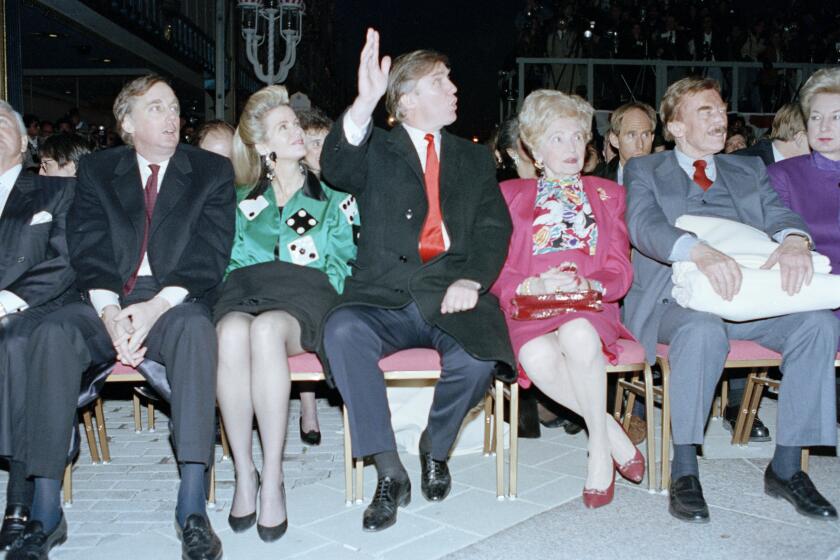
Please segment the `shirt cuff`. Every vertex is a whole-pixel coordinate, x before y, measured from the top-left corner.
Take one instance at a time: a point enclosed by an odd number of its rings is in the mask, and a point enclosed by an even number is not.
[[[160,290],[157,295],[158,296],[168,301],[172,307],[174,307],[183,302],[188,294],[188,290],[182,287],[176,286],[167,286]]]
[[[806,232],[795,228],[788,228],[783,230],[782,230],[774,235],[773,238],[777,243],[783,242],[786,237],[790,235],[796,235],[804,237],[808,240],[810,250],[814,247],[813,238]]]
[[[2,305],[6,312],[6,314],[9,314],[22,311],[28,308],[28,304],[14,293],[7,290],[2,290],[0,293],[0,305]]]
[[[343,129],[347,142],[354,146],[359,146],[364,138],[371,123],[371,119],[368,119],[364,126],[360,127],[352,120],[348,112],[343,119]]]
[[[690,261],[690,254],[692,250],[697,244],[702,243],[699,239],[690,233],[686,233],[675,242],[669,257],[670,262],[686,261]]]
[[[94,289],[89,291],[90,301],[95,310],[100,317],[104,308],[110,305],[114,305],[120,308],[119,296],[115,293],[109,290],[99,289]]]

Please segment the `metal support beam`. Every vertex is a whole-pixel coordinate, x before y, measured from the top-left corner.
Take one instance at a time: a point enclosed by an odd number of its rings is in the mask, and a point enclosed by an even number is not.
[[[22,74],[26,77],[91,77],[114,76],[140,76],[151,73],[152,69],[139,67],[137,68],[35,68],[25,69]]]
[[[40,3],[69,18],[94,33],[145,60],[156,65],[161,71],[199,89],[203,89],[203,77],[201,73],[194,70],[133,34],[125,28],[111,21],[79,0],[39,0]],[[118,42],[114,43],[114,38],[119,38]]]
[[[226,51],[225,46],[225,32],[226,4],[225,0],[216,0],[215,37],[215,95],[214,99],[215,111],[215,119],[224,120],[225,114],[225,55]]]

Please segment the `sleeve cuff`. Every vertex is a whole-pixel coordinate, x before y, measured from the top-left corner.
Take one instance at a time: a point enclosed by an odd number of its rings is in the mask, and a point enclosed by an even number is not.
[[[794,235],[801,236],[807,239],[809,244],[809,249],[814,250],[814,243],[812,237],[805,231],[794,228],[788,228],[783,230],[782,230],[774,235],[773,238],[777,243],[781,243],[786,237],[790,235]]]
[[[690,233],[686,233],[676,240],[669,256],[670,262],[686,261],[690,261],[690,254],[692,250],[697,244],[702,243],[699,239]]]
[[[176,286],[167,286],[159,291],[157,295],[158,296],[168,301],[172,307],[174,307],[183,302],[188,294],[188,290],[182,287]]]
[[[354,146],[359,146],[364,138],[370,125],[371,121],[370,119],[360,128],[352,119],[348,112],[343,119],[343,129],[347,142]]]
[[[28,304],[14,293],[7,290],[2,290],[0,293],[0,305],[2,305],[6,312],[6,314],[9,314],[22,311],[28,308]]]
[[[115,293],[109,290],[99,289],[94,289],[89,291],[90,301],[96,312],[99,317],[106,306],[113,305],[120,307],[119,296]]]

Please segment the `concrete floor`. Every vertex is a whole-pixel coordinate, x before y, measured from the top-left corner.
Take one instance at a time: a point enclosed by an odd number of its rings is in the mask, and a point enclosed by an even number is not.
[[[494,459],[476,454],[451,458],[454,488],[444,503],[428,504],[419,492],[419,466],[416,456],[402,455],[413,480],[412,505],[400,511],[397,525],[385,531],[371,534],[361,531],[362,505],[344,505],[342,432],[339,410],[319,400],[323,445],[313,448],[301,443],[297,434],[297,402],[293,403],[284,465],[290,529],[278,543],[262,544],[254,530],[238,535],[229,530],[226,520],[233,489],[233,467],[217,447],[217,501],[209,516],[222,540],[226,559],[300,558],[305,559],[375,558],[379,559],[492,558],[718,558],[726,556],[744,559],[840,558],[840,523],[818,522],[801,517],[786,503],[764,496],[761,476],[774,444],[729,445],[729,435],[718,420],[711,420],[700,471],[713,522],[697,527],[677,522],[667,514],[667,496],[648,493],[646,483],[636,486],[620,481],[613,504],[598,510],[586,510],[579,499],[585,477],[586,435],[568,436],[560,430],[544,430],[542,439],[520,441],[520,495],[516,500],[496,500]],[[74,504],[65,510],[70,526],[70,539],[51,556],[57,559],[119,559],[179,558],[180,547],[172,527],[178,475],[167,440],[167,418],[158,412],[156,433],[134,433],[130,401],[106,400],[106,413],[113,460],[110,465],[92,465],[85,446],[74,472]],[[819,489],[836,504],[840,506],[840,464],[835,457],[812,457],[811,473]],[[761,415],[775,436],[775,401],[765,399]],[[365,475],[365,496],[369,500],[375,484],[375,472],[368,466]]]

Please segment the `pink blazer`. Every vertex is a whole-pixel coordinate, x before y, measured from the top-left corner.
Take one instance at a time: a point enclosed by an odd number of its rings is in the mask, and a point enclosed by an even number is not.
[[[592,176],[583,176],[583,187],[592,208],[599,229],[595,255],[585,261],[578,269],[580,275],[600,282],[606,289],[604,312],[604,318],[618,323],[622,338],[634,338],[621,326],[618,302],[629,290],[632,279],[632,266],[629,259],[629,239],[624,219],[625,205],[625,189],[613,181]],[[545,270],[536,270],[533,264],[533,224],[538,182],[534,179],[517,179],[503,182],[500,186],[514,225],[506,261],[499,276],[491,290],[498,298],[506,317],[510,318],[511,300],[521,282],[527,277],[539,275]],[[517,354],[522,344],[512,331],[512,341]],[[558,264],[562,257],[558,256]]]

